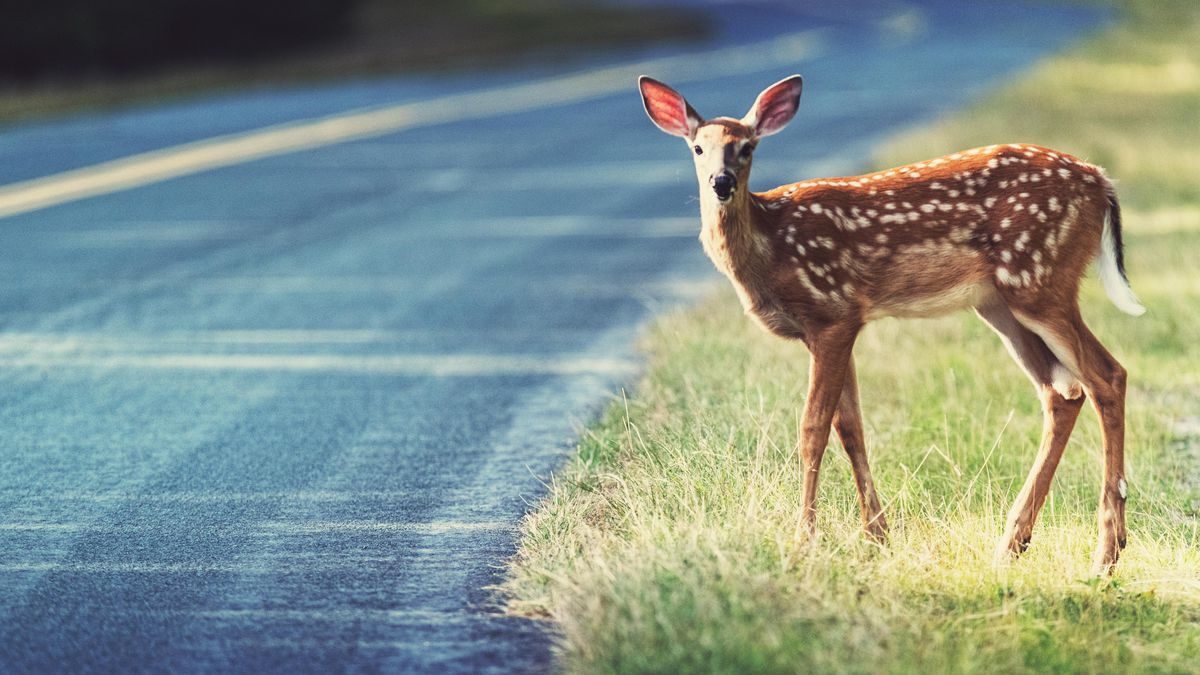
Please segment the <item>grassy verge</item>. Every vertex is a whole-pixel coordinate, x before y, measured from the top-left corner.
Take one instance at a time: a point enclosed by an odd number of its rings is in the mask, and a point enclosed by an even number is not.
[[[1083,311],[1092,328],[1130,370],[1128,439],[1130,544],[1111,582],[1087,579],[1101,464],[1096,416],[1089,410],[1081,418],[1026,556],[1009,568],[994,568],[991,553],[1005,514],[1034,457],[1041,417],[1031,387],[984,324],[965,313],[934,321],[884,322],[867,328],[856,349],[872,463],[892,526],[892,542],[881,550],[862,541],[849,465],[837,448],[826,454],[821,493],[821,542],[805,551],[792,540],[799,512],[798,418],[807,378],[804,348],[772,339],[745,321],[731,291],[658,322],[646,340],[651,368],[632,399],[616,402],[588,432],[571,467],[556,479],[548,499],[528,521],[509,587],[514,610],[549,617],[561,628],[563,664],[572,672],[1200,672],[1200,438],[1194,436],[1200,396],[1200,277],[1195,266],[1200,245],[1200,12],[1194,2],[1131,3],[1122,24],[1055,59],[960,115],[898,138],[881,153],[879,165],[891,165],[990,142],[1021,141],[1054,146],[1107,166],[1125,199],[1129,273],[1150,313],[1136,320],[1116,312],[1093,279],[1084,285]]]
[[[0,123],[87,108],[106,107],[207,92],[267,85],[335,80],[354,76],[419,73],[468,68],[496,68],[526,58],[563,60],[600,48],[675,40],[698,39],[709,30],[703,16],[667,8],[612,6],[589,0],[447,0],[425,3],[364,0],[356,11],[348,34],[335,42],[273,57],[238,63],[175,65],[130,76],[95,74],[23,85],[0,83]]]

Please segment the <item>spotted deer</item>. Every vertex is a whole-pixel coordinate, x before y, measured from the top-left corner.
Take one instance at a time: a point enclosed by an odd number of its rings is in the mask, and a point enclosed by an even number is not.
[[[1110,573],[1125,543],[1124,406],[1127,373],[1084,324],[1077,302],[1079,283],[1090,261],[1096,259],[1105,290],[1118,309],[1135,316],[1143,312],[1124,271],[1120,210],[1113,186],[1101,169],[1062,152],[1027,144],[991,145],[861,176],[807,180],[756,193],[747,189],[754,151],[761,139],[781,131],[798,110],[803,78],[795,74],[763,90],[744,117],[703,119],[676,90],[646,76],[638,82],[648,116],[664,132],[685,139],[692,153],[700,189],[701,243],[707,255],[732,284],[747,314],[773,335],[802,341],[811,352],[810,379],[802,420],[801,455],[804,466],[801,529],[814,535],[819,468],[833,426],[850,460],[866,535],[882,543],[888,529],[867,461],[852,348],[865,323],[881,317],[930,317],[970,307],[994,330],[1036,387],[1043,407],[1044,431],[1036,460],[1010,512],[996,555],[1009,560],[1023,552],[1085,398],[1090,396],[1101,420],[1104,460],[1094,565],[1097,574]]]

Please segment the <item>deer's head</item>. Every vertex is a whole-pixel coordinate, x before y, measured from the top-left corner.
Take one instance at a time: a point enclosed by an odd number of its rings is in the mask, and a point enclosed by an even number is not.
[[[767,88],[759,95],[747,114],[740,119],[722,117],[704,120],[680,94],[665,84],[645,76],[639,77],[639,87],[647,114],[663,132],[685,139],[691,150],[702,192],[710,189],[719,203],[729,202],[739,190],[747,184],[753,153],[759,139],[778,132],[791,120],[797,111],[802,89],[802,77],[794,74]]]

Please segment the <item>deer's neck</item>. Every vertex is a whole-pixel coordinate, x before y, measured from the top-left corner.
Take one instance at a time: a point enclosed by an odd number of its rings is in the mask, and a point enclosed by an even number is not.
[[[737,191],[729,202],[720,203],[711,192],[706,190],[701,190],[701,212],[702,226],[700,238],[705,251],[718,270],[727,276],[733,284],[748,312],[753,307],[760,292],[759,286],[768,266],[769,244],[758,228],[755,200],[746,189]]]

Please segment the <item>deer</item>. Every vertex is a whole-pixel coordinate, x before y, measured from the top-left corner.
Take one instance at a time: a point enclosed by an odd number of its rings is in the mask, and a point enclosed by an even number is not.
[[[856,337],[869,321],[886,317],[932,317],[970,308],[994,331],[1037,390],[1043,414],[1043,432],[1034,463],[1011,509],[996,550],[997,562],[1013,561],[1028,548],[1035,523],[1083,404],[1089,397],[1100,419],[1104,457],[1093,573],[1110,575],[1126,543],[1124,437],[1127,372],[1084,324],[1077,300],[1081,279],[1094,259],[1106,294],[1119,310],[1134,316],[1145,313],[1126,276],[1119,204],[1113,184],[1102,169],[1061,151],[1024,143],[989,145],[864,175],[806,180],[755,193],[748,189],[753,157],[760,140],[781,131],[798,112],[803,78],[794,74],[762,90],[744,117],[703,119],[675,89],[647,76],[637,81],[646,113],[659,129],[688,143],[699,185],[700,243],[713,264],[731,283],[746,314],[772,335],[804,343],[811,356],[798,445],[802,468],[802,502],[797,535],[817,536],[817,480],[832,429],[849,458],[866,538],[884,544],[889,530],[868,462],[853,352]]]

